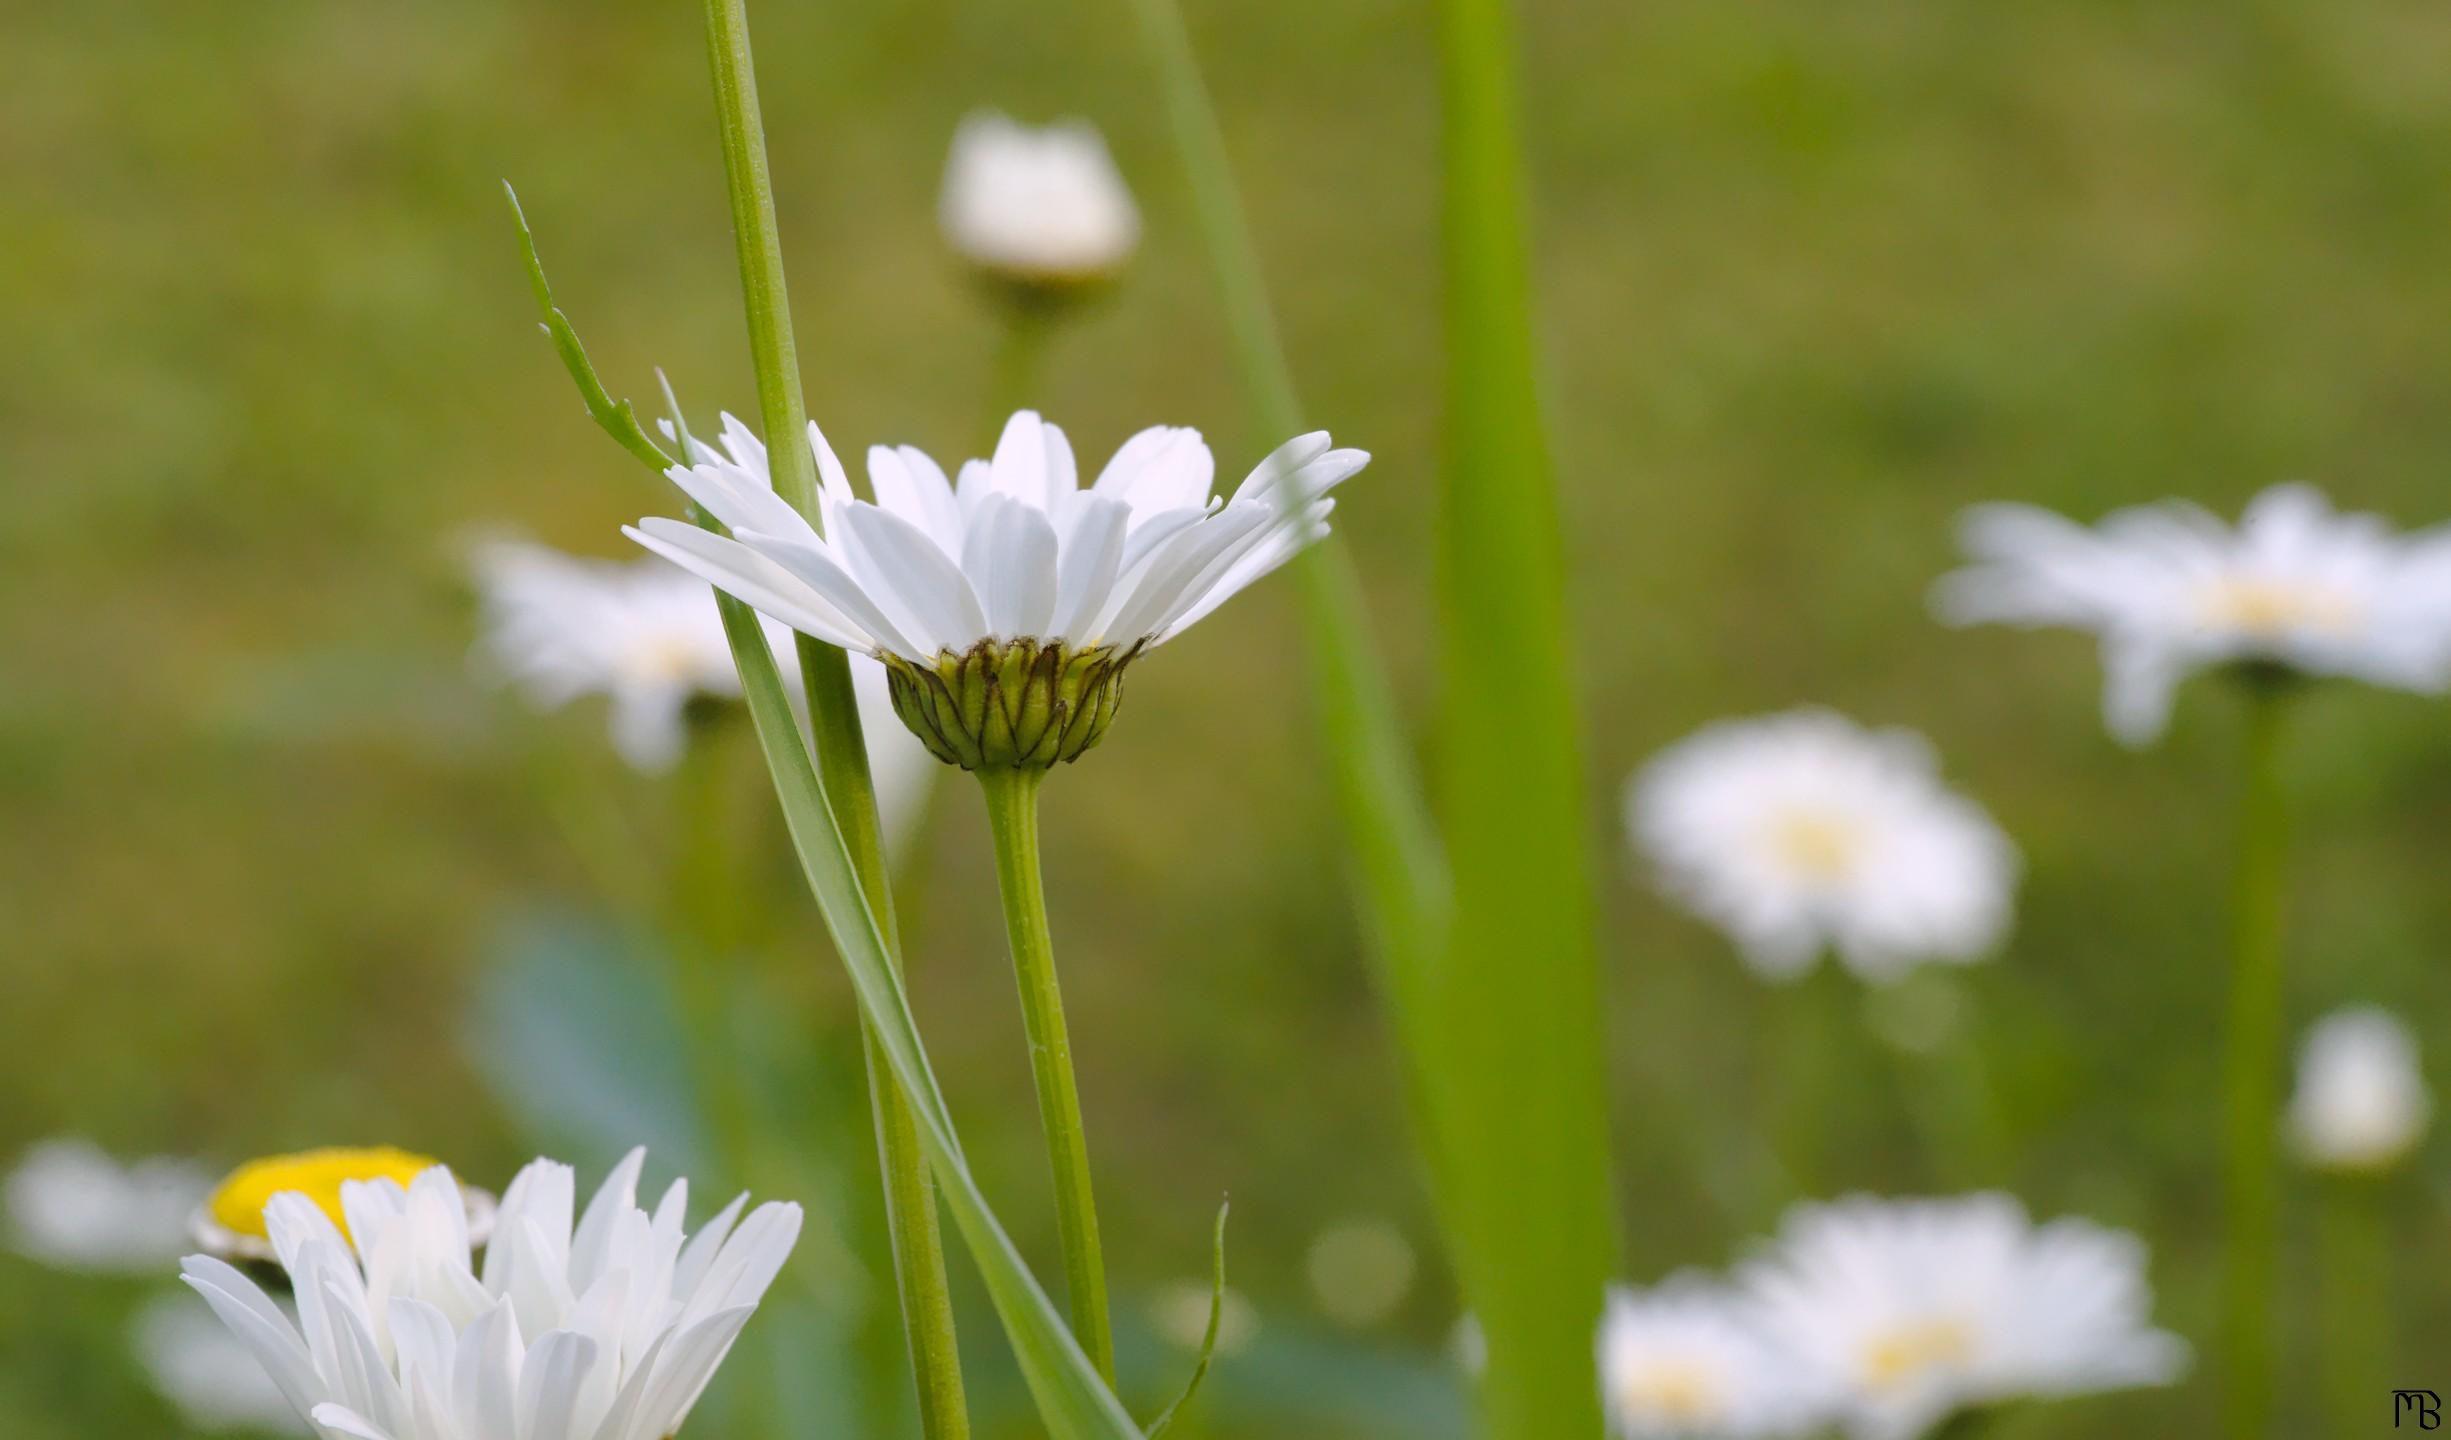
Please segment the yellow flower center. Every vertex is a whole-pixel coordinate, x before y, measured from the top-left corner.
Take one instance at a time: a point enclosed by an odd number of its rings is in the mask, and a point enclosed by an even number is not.
[[[233,1171],[209,1197],[208,1212],[214,1223],[235,1234],[260,1239],[269,1238],[263,1211],[275,1194],[301,1192],[346,1231],[340,1196],[343,1182],[391,1179],[405,1186],[439,1161],[392,1147],[363,1148],[329,1148],[252,1160]]]
[[[2328,586],[2247,576],[2226,576],[2212,581],[2199,596],[2199,609],[2207,623],[2267,638],[2301,626],[2337,632],[2352,628],[2357,608],[2347,596]]]
[[[1965,1364],[1972,1356],[1973,1336],[1968,1325],[1954,1319],[1919,1321],[1897,1327],[1873,1338],[1864,1348],[1862,1359],[1866,1382],[1874,1389],[1889,1389],[1905,1384],[1932,1370]]]
[[[1843,879],[1852,869],[1863,844],[1860,829],[1842,819],[1809,811],[1795,811],[1779,818],[1770,829],[1769,843],[1779,862],[1813,882],[1832,883]]]
[[[1622,1383],[1619,1392],[1627,1410],[1681,1427],[1721,1418],[1724,1407],[1716,1378],[1704,1368],[1689,1361],[1664,1360],[1631,1373]]]

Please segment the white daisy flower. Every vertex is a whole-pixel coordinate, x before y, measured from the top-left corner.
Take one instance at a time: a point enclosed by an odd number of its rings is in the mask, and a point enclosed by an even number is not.
[[[2436,693],[2451,683],[2451,529],[2398,535],[2377,515],[2337,513],[2311,485],[2295,484],[2271,488],[2249,505],[2235,529],[2193,504],[2176,501],[2115,512],[2092,530],[2034,506],[2001,504],[1976,507],[1964,518],[1961,537],[1974,563],[1939,582],[1933,604],[1945,622],[2079,628],[2099,635],[2106,677],[2104,704],[2107,726],[2125,744],[2148,743],[2164,730],[2177,684],[2208,665],[2261,665],[2310,676],[2342,676],[2402,689]]]
[[[2310,1029],[2301,1052],[2296,1090],[2289,1109],[2289,1126],[2299,1154],[2313,1167],[2344,1171],[2382,1170],[2405,1156],[2419,1141],[2430,1118],[2431,1102],[2419,1064],[2415,1039],[2399,1018],[2377,1007],[2350,1007],[2332,1013]]]
[[[1923,738],[1903,730],[1869,731],[1826,709],[1714,724],[1656,756],[1628,785],[1628,829],[1651,858],[1663,893],[1727,932],[1757,973],[1776,980],[1801,975],[1827,947],[1864,979],[1890,980],[1923,961],[1972,962],[1992,952],[2009,926],[2018,862],[2014,847],[1981,808],[1941,784],[1934,755]]]
[[[872,447],[867,458],[876,502],[855,499],[843,467],[813,423],[808,431],[822,477],[822,535],[772,491],[763,443],[726,415],[719,449],[693,441],[694,465],[668,474],[732,533],[721,537],[679,520],[651,518],[624,533],[777,620],[835,645],[876,655],[890,670],[895,710],[939,759],[966,767],[1043,767],[1076,758],[1104,735],[1129,661],[1178,634],[1325,532],[1330,489],[1366,464],[1364,452],[1333,448],[1325,431],[1290,440],[1253,470],[1227,502],[1212,498],[1213,457],[1195,430],[1156,427],[1131,437],[1090,485],[1082,486],[1065,433],[1026,410],[1007,423],[992,460],[965,463],[956,484],[914,447]]]
[[[1631,1440],[1728,1440],[1798,1434],[1824,1416],[1821,1399],[1805,1382],[1805,1376],[1767,1341],[1741,1297],[1701,1276],[1683,1273],[1649,1290],[1612,1288],[1597,1345],[1603,1397],[1613,1435]]]
[[[82,1271],[143,1273],[158,1271],[186,1247],[189,1216],[210,1187],[209,1175],[181,1160],[149,1159],[123,1165],[85,1139],[53,1139],[28,1148],[4,1186],[9,1246],[22,1255],[55,1268]]]
[[[152,1384],[195,1429],[210,1432],[240,1431],[303,1434],[306,1428],[278,1386],[256,1362],[253,1352],[191,1294],[173,1291],[157,1297],[138,1312],[131,1326],[132,1345]]]
[[[483,673],[516,687],[535,707],[551,710],[589,693],[609,697],[611,738],[622,757],[641,771],[660,772],[677,760],[686,741],[686,710],[694,700],[737,700],[739,683],[712,595],[703,581],[658,558],[624,562],[578,558],[522,541],[492,540],[475,547],[471,564],[486,618],[477,658]],[[885,669],[866,655],[853,656],[853,679],[888,837],[906,830],[936,769],[895,717]],[[787,630],[769,625],[769,640],[795,698],[797,663]]]
[[[1084,121],[1066,121],[1033,130],[995,112],[982,111],[965,118],[955,135],[940,204],[940,224],[949,243],[960,256],[991,275],[1032,290],[1060,290],[1111,277],[1129,260],[1139,238],[1139,217],[1130,194],[1097,130]]]
[[[505,1193],[481,1270],[473,1266],[459,1186],[438,1166],[404,1188],[394,1181],[352,1182],[342,1191],[347,1237],[312,1199],[290,1192],[273,1197],[264,1216],[299,1307],[296,1325],[239,1270],[208,1256],[189,1256],[183,1274],[325,1440],[661,1440],[676,1433],[792,1249],[803,1218],[797,1205],[768,1202],[738,1222],[744,1195],[685,1241],[686,1181],[674,1181],[651,1214],[635,1204],[643,1151],[633,1151],[614,1170],[573,1226],[574,1176],[569,1167],[541,1159],[524,1168]]]
[[[2001,1193],[1942,1200],[1886,1201],[1860,1197],[1792,1210],[1774,1247],[1743,1267],[1739,1277],[1766,1332],[1806,1383],[1829,1387],[1852,1440],[1915,1440],[1955,1412],[2020,1398],[2053,1397],[2171,1382],[2188,1362],[2184,1341],[2150,1326],[2145,1249],[2134,1237],[2073,1218],[2034,1227],[2017,1201]]]

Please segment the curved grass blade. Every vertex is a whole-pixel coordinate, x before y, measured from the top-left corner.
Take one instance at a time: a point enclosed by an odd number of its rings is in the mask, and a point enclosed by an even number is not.
[[[1147,1440],[1157,1440],[1198,1392],[1210,1368],[1221,1331],[1225,1291],[1225,1232],[1230,1206],[1228,1202],[1221,1205],[1215,1221],[1213,1244],[1213,1282],[1209,1315],[1192,1373],[1179,1396],[1152,1420],[1146,1430]]]

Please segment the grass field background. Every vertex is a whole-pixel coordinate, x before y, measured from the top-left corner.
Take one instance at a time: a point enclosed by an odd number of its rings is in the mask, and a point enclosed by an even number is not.
[[[2203,1342],[2214,1313],[2217,1055],[2236,718],[2217,686],[2191,687],[2161,748],[2128,754],[2101,733],[2094,660],[2078,639],[1942,631],[1922,607],[1967,502],[2027,498],[2084,514],[2177,492],[2223,508],[2290,477],[2410,525],[2451,517],[2451,12],[2419,1],[1952,4],[1530,0],[1523,12],[1535,258],[1601,849],[1621,1200],[1634,1280],[1732,1257],[1790,1191],[1758,1138],[1780,1055],[1800,1029],[1831,1043],[1818,1193],[2011,1187],[2041,1214],[2080,1211],[2148,1238],[2165,1322]],[[0,13],[0,477],[0,1155],[60,1132],[222,1164],[265,1150],[361,1138],[414,1145],[496,1184],[549,1136],[488,1077],[479,1014],[498,959],[538,918],[606,908],[558,815],[584,796],[583,834],[654,872],[664,794],[608,754],[596,710],[535,719],[471,681],[460,544],[487,526],[615,555],[617,523],[673,507],[587,426],[531,315],[498,182],[517,182],[564,301],[615,388],[645,397],[660,363],[696,408],[754,409],[695,7],[679,3],[123,3]],[[1230,1271],[1257,1324],[1217,1374],[1208,1435],[1458,1434],[1445,1348],[1454,1316],[1344,888],[1286,587],[1266,587],[1138,668],[1104,748],[1048,787],[1048,875],[1116,1280],[1127,1307],[1203,1274],[1213,1207],[1233,1195]],[[752,7],[811,409],[840,447],[909,440],[946,459],[983,449],[994,320],[936,237],[934,191],[953,124],[974,105],[1097,120],[1146,209],[1144,250],[1123,284],[1054,346],[1039,398],[1089,456],[1160,420],[1204,428],[1236,477],[1276,438],[1249,435],[1190,215],[1125,5],[772,0]],[[1434,65],[1425,6],[1272,1],[1191,10],[1311,413],[1377,458],[1339,509],[1410,707],[1425,714],[1438,375]],[[1716,936],[1651,897],[1621,838],[1618,789],[1641,759],[1704,721],[1807,702],[1921,730],[2025,851],[2020,926],[1996,965],[1871,1005],[1851,981],[1765,991]],[[2339,689],[2310,704],[2287,763],[2299,820],[2291,925],[2293,1021],[2354,998],[2401,1008],[2440,1067],[2451,1058],[2451,718],[2436,701]],[[911,893],[920,1019],[990,1193],[1048,1274],[1053,1237],[978,804],[948,783]],[[128,1291],[0,1259],[0,1432],[25,1440],[179,1434],[114,1345]],[[2392,1384],[2451,1383],[2451,1157],[2434,1144],[2386,1196],[2401,1243]],[[1925,1103],[1957,1081],[1878,1038],[1891,1011],[1951,1007],[1983,1053],[2007,1129],[1983,1154],[1942,1153]],[[1390,1318],[1358,1329],[1324,1315],[1303,1259],[1321,1229],[1362,1217],[1418,1247],[1422,1273]],[[849,1002],[777,855],[752,882],[780,906],[768,977],[843,1038]],[[2019,1437],[2189,1434],[2202,1383],[2018,1416]],[[870,1162],[831,1091],[807,1125],[844,1178]],[[2286,1213],[2293,1318],[2312,1294],[2303,1190]],[[1143,1337],[1138,1398],[1157,1395],[1176,1362]],[[765,819],[744,764],[743,826]],[[984,1311],[966,1329],[993,1370]]]

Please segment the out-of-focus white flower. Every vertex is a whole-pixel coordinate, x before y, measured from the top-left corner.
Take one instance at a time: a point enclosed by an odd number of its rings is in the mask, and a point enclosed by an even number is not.
[[[658,772],[673,764],[686,742],[685,710],[694,699],[736,700],[741,690],[717,609],[706,582],[658,558],[624,562],[578,558],[522,541],[490,540],[475,547],[471,563],[486,615],[477,658],[485,674],[514,685],[538,708],[553,709],[589,693],[609,698],[611,738],[622,757],[641,771]],[[894,716],[885,669],[865,654],[852,656],[853,677],[888,838],[906,833],[937,771]],[[768,622],[768,639],[794,699],[800,698],[796,652],[787,628]]]
[[[649,518],[626,534],[780,622],[833,644],[877,655],[890,668],[896,711],[939,759],[968,768],[1039,767],[1077,758],[1101,737],[1119,699],[1123,669],[1142,651],[1170,640],[1325,532],[1332,488],[1367,463],[1363,451],[1334,449],[1325,431],[1294,438],[1263,461],[1224,504],[1210,496],[1215,462],[1196,431],[1156,427],[1128,439],[1091,485],[1082,486],[1065,433],[1028,410],[1012,416],[991,459],[964,464],[957,486],[918,449],[873,447],[868,456],[875,503],[855,498],[842,465],[813,423],[808,434],[822,477],[822,534],[771,489],[765,445],[727,414],[719,448],[693,442],[694,466],[668,472],[678,485],[733,533],[722,537],[676,519]]]
[[[288,1434],[307,1430],[278,1387],[256,1362],[253,1353],[190,1294],[172,1291],[148,1303],[136,1316],[131,1328],[132,1345],[154,1386],[197,1429],[213,1432],[240,1430]]]
[[[573,1225],[573,1171],[546,1159],[527,1166],[506,1190],[481,1272],[474,1268],[460,1189],[447,1170],[436,1166],[404,1189],[396,1181],[352,1182],[342,1189],[347,1238],[315,1202],[296,1192],[275,1196],[265,1211],[269,1231],[299,1307],[295,1325],[241,1272],[209,1256],[189,1256],[183,1273],[302,1415],[329,1440],[661,1440],[677,1431],[793,1248],[803,1219],[796,1204],[765,1203],[736,1225],[745,1195],[685,1240],[686,1181],[674,1181],[651,1214],[635,1203],[643,1152],[635,1150],[618,1165]]]
[[[1889,980],[1922,961],[1971,962],[1991,952],[2009,925],[2018,864],[2014,847],[1981,809],[1941,784],[1932,750],[1920,737],[1902,730],[1869,731],[1830,711],[1809,709],[1764,718],[1716,723],[1662,753],[1637,773],[1627,790],[1628,828],[1654,862],[1662,891],[1730,935],[1757,973],[1779,980],[1803,973],[1826,946],[1865,979]]]
[[[1794,1435],[1825,1416],[1823,1397],[1810,1382],[1810,1374],[1789,1363],[1765,1338],[1743,1298],[1698,1275],[1685,1274],[1649,1290],[1613,1289],[1597,1344],[1603,1396],[1613,1434],[1627,1440],[1721,1440]]]
[[[1305,1262],[1306,1274],[1321,1310],[1339,1323],[1358,1328],[1379,1324],[1390,1316],[1409,1293],[1418,1267],[1414,1248],[1397,1227],[1382,1218],[1344,1221],[1324,1228],[1310,1245]]]
[[[2332,1013],[2310,1029],[2304,1041],[2288,1120],[2297,1149],[2306,1162],[2319,1168],[2349,1171],[2382,1170],[2405,1156],[2421,1138],[2430,1116],[2431,1103],[2419,1065],[2415,1040],[2400,1019],[2377,1007],[2350,1007]]]
[[[82,1139],[53,1139],[31,1146],[5,1181],[9,1247],[34,1260],[63,1269],[139,1273],[157,1271],[176,1258],[187,1243],[187,1219],[209,1187],[209,1176],[183,1161],[153,1158],[124,1165]]]
[[[2184,1341],[2151,1327],[2145,1249],[2134,1237],[2073,1218],[2035,1227],[2017,1201],[2003,1194],[1980,1194],[1956,1199],[1889,1201],[1860,1197],[1791,1210],[1774,1246],[1742,1268],[1739,1278],[1769,1339],[1787,1356],[1801,1383],[1826,1387],[1854,1440],[1914,1440],[1957,1411],[2025,1397],[2052,1397],[2171,1382],[2189,1358]]]
[[[2112,733],[2127,744],[2148,743],[2165,729],[2175,688],[2191,671],[2218,664],[2263,664],[2311,676],[2343,676],[2407,690],[2437,692],[2451,684],[2451,529],[2399,534],[2374,515],[2336,513],[2316,488],[2294,483],[2270,489],[2249,505],[2235,529],[2193,504],[2175,501],[2117,511],[2092,530],[2033,506],[2004,504],[1975,507],[1962,522],[1962,540],[1974,564],[1942,579],[1934,593],[1935,610],[1947,622],[2069,627],[2098,635],[2106,674],[2104,713]]]
[[[1206,1335],[1213,1300],[1218,1318],[1217,1354],[1232,1354],[1246,1349],[1258,1333],[1260,1323],[1257,1311],[1241,1292],[1228,1287],[1219,1298],[1209,1282],[1185,1280],[1163,1287],[1150,1298],[1147,1313],[1155,1331],[1169,1343],[1181,1349],[1197,1351]]]
[[[981,111],[966,117],[955,134],[940,204],[940,221],[947,240],[960,256],[994,276],[1032,289],[1067,288],[1110,277],[1129,260],[1139,237],[1139,216],[1099,132],[1085,121],[1066,121],[1033,130],[995,112]]]

